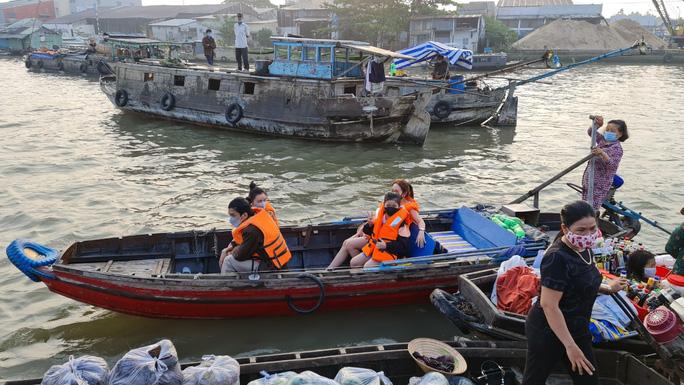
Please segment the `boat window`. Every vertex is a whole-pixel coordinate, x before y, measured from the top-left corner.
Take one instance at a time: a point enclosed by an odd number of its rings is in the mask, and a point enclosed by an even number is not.
[[[302,51],[303,47],[301,46],[292,46],[290,50],[290,60],[295,61],[301,61],[302,59]]]
[[[331,62],[332,60],[332,48],[323,47],[319,47],[319,57],[318,61],[323,62]]]
[[[304,47],[303,50],[303,60],[306,61],[315,61],[316,59],[316,48],[314,47]]]
[[[275,59],[278,59],[287,60],[288,56],[288,46],[276,45],[275,48]]]
[[[144,73],[144,82],[150,82],[154,80],[154,73]]]
[[[219,79],[212,79],[210,78],[208,82],[208,89],[211,90],[218,91],[220,87],[220,84],[221,80]]]
[[[183,87],[184,85],[185,80],[185,76],[174,75],[174,86],[176,86]]]
[[[335,56],[335,62],[345,62],[351,59],[349,50],[345,48],[335,48],[334,54]]]
[[[348,86],[344,86],[344,94],[351,94],[356,95],[356,86],[354,85],[346,85]]]
[[[255,83],[251,82],[245,82],[244,84],[244,88],[243,93],[246,94],[253,95],[255,91]]]

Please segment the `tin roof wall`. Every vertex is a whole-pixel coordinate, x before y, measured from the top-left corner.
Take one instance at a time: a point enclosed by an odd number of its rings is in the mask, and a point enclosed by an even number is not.
[[[569,5],[573,5],[572,0],[499,0],[497,7],[533,7],[548,6]]]
[[[66,15],[62,17],[47,21],[45,24],[70,24],[87,19],[91,19],[96,17],[96,13],[94,9],[89,9],[84,11],[83,11],[72,14]],[[110,8],[99,8],[99,17]]]
[[[100,18],[105,19],[148,19],[152,20],[163,19],[184,18],[184,16],[193,15],[198,16],[219,13],[230,13],[234,9],[241,9],[245,13],[255,13],[250,7],[239,4],[206,4],[202,5],[162,5],[125,7],[113,9],[100,13]]]
[[[172,19],[164,21],[150,24],[148,25],[152,26],[177,27],[178,27],[194,23],[196,23],[196,20],[192,19]]]
[[[294,10],[315,9],[326,9],[325,5],[326,1],[324,0],[298,0],[293,3],[285,5],[280,9],[289,10]]]
[[[539,6],[519,7],[502,7],[497,9],[497,19],[534,18],[592,18],[601,17],[602,8],[602,4],[579,4],[577,5]]]

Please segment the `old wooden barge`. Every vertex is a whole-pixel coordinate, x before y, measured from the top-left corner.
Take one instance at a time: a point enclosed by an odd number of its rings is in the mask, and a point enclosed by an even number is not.
[[[273,37],[274,55],[272,62],[260,66],[254,74],[195,66],[163,66],[151,63],[114,63],[114,74],[101,77],[101,88],[113,103],[123,110],[232,130],[264,134],[331,141],[358,141],[423,143],[428,133],[430,120],[424,108],[431,96],[429,89],[422,89],[402,96],[397,88],[380,95],[367,95],[364,91],[364,79],[361,67],[368,55],[396,57],[401,55],[360,42],[348,41]]]

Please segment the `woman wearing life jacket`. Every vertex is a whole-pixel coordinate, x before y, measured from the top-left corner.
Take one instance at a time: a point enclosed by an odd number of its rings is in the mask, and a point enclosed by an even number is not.
[[[260,265],[269,265],[266,269],[282,269],[291,258],[291,254],[279,229],[266,211],[258,208],[252,208],[249,202],[244,198],[234,198],[229,205],[229,220],[233,228],[232,233],[233,239],[230,245],[222,250],[219,264],[222,273],[231,272],[250,272],[259,270]]]
[[[415,199],[412,185],[404,179],[397,179],[392,182],[391,191],[402,196],[401,206],[407,210],[410,215],[407,222],[409,226],[414,223],[418,226],[419,230],[416,240],[416,245],[423,247],[425,243],[425,233],[426,225],[424,221],[420,216],[420,205]]]
[[[408,256],[410,251],[410,231],[408,227],[407,220],[409,217],[409,213],[405,208],[401,207],[401,196],[395,193],[391,192],[386,194],[383,202],[379,207],[377,214],[374,219],[368,221],[363,227],[363,232],[369,236],[369,238],[361,253],[351,259],[350,264],[351,268],[368,267],[372,267],[376,266],[382,262],[394,260]]]
[[[264,210],[271,216],[274,221],[276,225],[279,225],[274,207],[272,206],[264,189],[256,185],[254,181],[252,181],[249,186],[250,190],[248,195],[247,200],[254,208],[259,208]]]

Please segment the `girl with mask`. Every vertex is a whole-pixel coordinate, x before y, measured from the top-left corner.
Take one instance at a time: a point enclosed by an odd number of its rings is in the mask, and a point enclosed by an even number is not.
[[[416,240],[416,245],[419,247],[423,247],[425,243],[425,233],[426,225],[423,219],[421,218],[419,213],[420,209],[420,205],[415,199],[412,185],[406,179],[397,179],[392,182],[391,191],[401,196],[402,197],[401,206],[407,210],[410,215],[407,221],[409,226],[414,222],[418,227],[418,234]]]
[[[643,250],[636,250],[629,254],[627,262],[627,275],[630,279],[634,279],[643,282],[647,282],[649,278],[655,278],[656,264],[655,255],[649,251]]]
[[[408,256],[410,249],[410,231],[408,227],[407,221],[409,214],[407,210],[401,206],[402,197],[394,192],[390,192],[385,195],[384,200],[380,205],[378,211],[373,219],[369,219],[363,227],[363,231],[369,238],[361,253],[352,258],[350,262],[350,267],[354,268],[367,267],[373,267],[378,265],[382,262],[394,260]]]
[[[597,132],[597,138],[596,147],[591,151],[594,155],[594,177],[593,202],[590,202],[595,210],[599,210],[611,187],[623,154],[621,143],[627,140],[629,136],[626,123],[622,120],[612,120],[608,122],[603,133]],[[582,184],[583,184],[583,192],[582,199],[586,201],[588,190],[588,171],[591,164],[590,162],[584,172]],[[597,127],[603,126],[603,117],[597,116],[594,120]],[[591,136],[591,128],[587,131]]]
[[[264,189],[257,186],[253,180],[249,186],[250,190],[248,195],[246,199],[251,204],[253,208],[263,209],[268,213],[277,225],[279,225],[274,207],[272,206]]]
[[[526,320],[527,354],[523,385],[543,385],[558,361],[563,361],[567,368],[575,385],[586,384],[599,385],[598,375],[595,371],[596,363],[593,353],[589,325],[593,305],[598,292],[613,293],[625,288],[627,283],[624,279],[612,280],[609,285],[602,285],[602,277],[595,265],[591,249],[599,236],[595,213],[591,205],[583,201],[577,201],[563,207],[561,211],[561,231],[553,243],[546,251],[541,263],[541,292],[538,300],[532,307]]]

